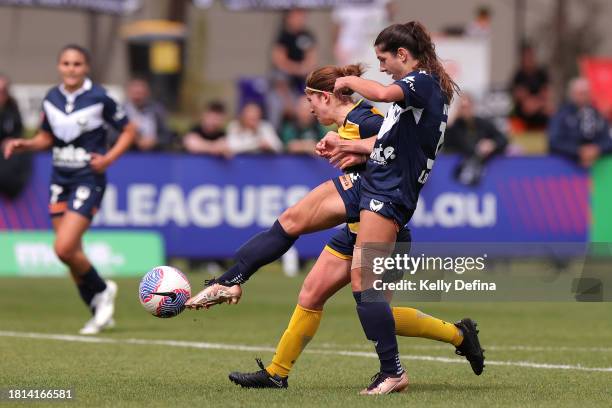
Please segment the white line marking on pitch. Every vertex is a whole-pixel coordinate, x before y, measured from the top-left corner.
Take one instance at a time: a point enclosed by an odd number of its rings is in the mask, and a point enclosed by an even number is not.
[[[551,352],[571,351],[569,352],[612,352],[612,347],[585,347],[563,346],[533,346],[511,345],[487,345],[485,350],[506,351]],[[354,348],[368,348],[369,345],[354,344],[350,345],[342,345],[334,343],[319,343],[318,346],[323,348],[332,349],[344,349],[348,346]],[[448,349],[448,346],[442,345],[412,345],[408,348],[418,350],[443,350]]]
[[[0,331],[0,337],[7,337],[37,339],[76,342],[106,344],[124,344],[147,345],[182,347],[187,348],[244,351],[275,352],[275,349],[271,347],[239,345],[216,343],[169,340],[137,339],[122,339],[99,337],[92,337],[72,335],[6,331]],[[612,372],[612,367],[586,367],[579,365],[538,363],[526,361],[496,361],[486,360],[486,366],[510,366],[543,369],[584,371],[595,372]],[[358,357],[377,358],[376,354],[371,352],[305,349],[306,353],[314,354]],[[431,356],[403,355],[402,359],[447,363],[465,363],[464,359]]]

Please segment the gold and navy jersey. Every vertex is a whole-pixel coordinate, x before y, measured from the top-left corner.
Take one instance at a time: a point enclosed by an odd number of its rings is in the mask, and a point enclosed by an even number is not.
[[[53,135],[53,181],[58,184],[69,183],[78,180],[102,177],[93,172],[89,164],[92,153],[105,154],[107,147],[107,130],[105,125],[108,124],[120,131],[124,128],[128,121],[124,112],[106,92],[103,88],[86,79],[82,87],[77,91],[70,93],[65,90],[62,85],[52,88],[48,93],[43,101],[43,120],[40,128]]]
[[[384,118],[383,114],[374,107],[370,105],[361,98],[353,107],[346,117],[342,126],[338,128],[338,133],[341,138],[349,140],[364,139],[377,135],[382,125]],[[359,173],[365,169],[365,164],[354,166],[345,170],[346,173]]]

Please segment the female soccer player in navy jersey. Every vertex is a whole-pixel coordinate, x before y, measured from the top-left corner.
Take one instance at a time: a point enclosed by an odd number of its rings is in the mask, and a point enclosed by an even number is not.
[[[228,377],[236,384],[250,388],[284,388],[288,386],[288,375],[309,341],[315,336],[322,318],[324,305],[339,289],[350,283],[350,268],[359,222],[348,224],[336,233],[323,250],[303,283],[295,310],[287,327],[277,346],[272,363],[266,367],[258,360],[261,370],[247,373],[234,372]],[[368,136],[377,134],[383,122],[381,114],[361,99],[355,104],[345,95],[336,95],[332,93],[336,79],[353,74],[359,76],[362,71],[359,66],[337,67],[328,66],[316,70],[308,76],[306,92],[314,113],[322,124],[338,123],[339,127],[337,134],[329,133],[319,147],[322,154],[344,164],[357,159],[351,154],[344,156],[343,151],[359,151],[369,154],[376,138]],[[459,346],[463,340],[462,332],[453,324],[425,314],[413,308],[405,307],[392,307],[396,334],[401,336],[429,338]],[[362,165],[347,169],[352,172],[334,180],[335,187],[345,203],[355,201],[352,197],[358,197],[359,173],[366,168]],[[406,244],[412,240],[408,228],[401,228],[397,236],[397,242]],[[360,209],[356,205],[346,211],[357,215]],[[360,136],[367,139],[356,139]]]
[[[190,308],[209,307],[222,301],[236,303],[241,295],[240,284],[245,282],[259,266],[270,261],[275,253],[277,257],[297,239],[286,231],[314,230],[325,222],[333,224],[337,213],[343,217],[358,221],[359,207],[359,175],[350,173],[318,187],[293,209],[286,211],[273,228],[253,238],[239,250],[237,265],[190,300]],[[350,266],[356,237],[357,225],[350,224],[336,234],[329,242],[306,279],[300,293],[299,300],[288,327],[280,341],[272,364],[255,373],[232,373],[229,378],[236,383],[246,387],[271,388],[287,387],[287,376],[306,344],[304,339],[313,337],[317,330],[326,300],[342,287],[350,282]],[[329,133],[320,147],[322,155],[346,164],[356,161],[353,152],[358,155],[371,152],[375,139],[369,136],[377,134],[382,124],[382,117],[362,100],[355,104],[345,95],[334,95],[332,91],[337,78],[354,74],[356,67],[324,67],[309,74],[306,92],[314,113],[322,124],[329,125],[335,122],[339,125],[338,134]],[[463,334],[455,325],[424,314],[414,308],[393,308],[397,335],[428,338],[446,342],[460,347],[463,341]],[[399,242],[410,242],[409,230],[401,229],[397,238]],[[334,212],[336,201],[341,208]],[[302,222],[304,226],[295,226],[296,222]]]
[[[357,311],[367,338],[374,342],[380,362],[380,369],[370,385],[361,392],[365,394],[384,394],[405,390],[409,381],[400,362],[392,310],[382,294],[371,287],[374,277],[370,260],[375,256],[390,254],[399,226],[404,226],[411,218],[416,208],[418,196],[431,171],[438,152],[443,144],[449,105],[457,86],[445,71],[436,54],[434,45],[424,26],[418,22],[413,21],[406,24],[395,24],[384,29],[375,40],[375,50],[382,71],[392,76],[395,82],[389,86],[354,76],[339,78],[335,85],[336,93],[348,88],[375,102],[392,102],[361,178],[360,197],[353,200],[359,202],[360,222],[351,269],[351,284],[357,304]],[[464,347],[457,352],[466,354],[476,374],[482,372],[484,358],[476,334],[475,324],[468,318],[458,324],[464,335]]]
[[[7,159],[14,153],[45,150],[52,147],[53,157],[53,168],[50,187],[49,211],[56,236],[53,249],[61,261],[68,266],[72,277],[78,288],[81,297],[94,316],[80,330],[80,334],[94,334],[113,325],[114,301],[118,286],[112,281],[102,279],[83,251],[82,237],[90,225],[93,217],[100,205],[106,186],[105,170],[130,147],[135,137],[134,127],[129,123],[124,113],[102,87],[92,83],[88,77],[90,58],[88,50],[76,45],[67,45],[61,49],[57,68],[63,82],[49,91],[43,101],[43,120],[38,132],[31,140],[15,139],[5,143],[4,154]],[[109,124],[121,133],[116,143],[111,149],[107,149],[105,124]]]

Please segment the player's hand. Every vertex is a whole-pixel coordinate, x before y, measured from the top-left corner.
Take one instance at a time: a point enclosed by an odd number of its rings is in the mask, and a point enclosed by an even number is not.
[[[367,162],[367,156],[360,154],[342,152],[330,158],[330,163],[335,167],[343,170],[347,168],[361,164]]]
[[[26,145],[25,143],[26,141],[22,139],[10,139],[4,143],[4,157],[5,159],[9,159],[12,155],[12,154],[20,151]]]
[[[579,154],[580,164],[585,168],[590,168],[600,156],[601,150],[596,144],[585,144],[579,148]]]
[[[96,153],[91,153],[90,166],[94,172],[99,173],[104,173],[109,166],[110,166],[111,162],[106,156]]]
[[[479,157],[487,158],[494,152],[496,148],[496,144],[493,140],[489,139],[482,139],[477,143],[476,147],[476,151]]]
[[[316,154],[322,157],[330,159],[334,155],[340,152],[339,147],[340,141],[341,139],[338,133],[329,130],[321,141],[319,141],[315,147]]]
[[[337,78],[335,82],[334,87],[333,93],[337,95],[341,95],[343,94],[350,93],[351,89],[350,85],[352,77],[351,76],[347,76],[345,77],[341,77]]]

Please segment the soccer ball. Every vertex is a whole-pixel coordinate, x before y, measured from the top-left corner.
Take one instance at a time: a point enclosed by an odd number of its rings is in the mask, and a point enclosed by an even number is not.
[[[141,280],[139,288],[139,298],[140,302],[146,311],[157,317],[164,318],[168,318],[173,317],[181,313],[185,308],[185,303],[191,296],[191,289],[189,281],[183,273],[174,267],[166,266],[158,266],[149,271]]]

